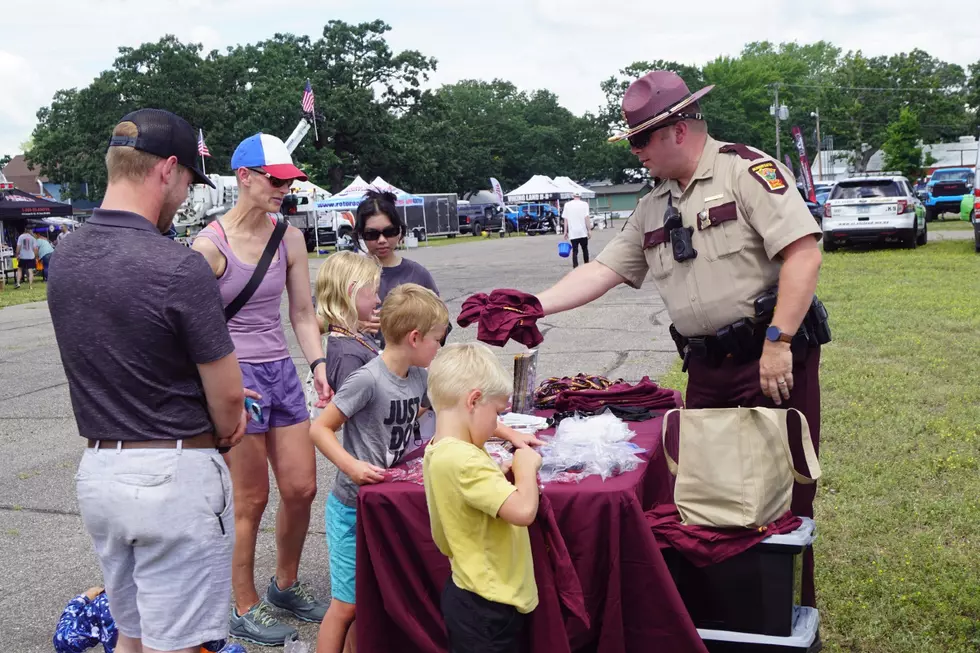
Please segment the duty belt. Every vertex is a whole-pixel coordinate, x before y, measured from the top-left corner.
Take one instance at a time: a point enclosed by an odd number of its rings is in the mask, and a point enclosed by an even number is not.
[[[732,359],[737,365],[760,359],[765,341],[765,332],[771,321],[776,295],[772,289],[756,301],[757,318],[743,318],[718,330],[716,335],[687,337],[679,333],[672,323],[669,329],[679,354],[684,360],[683,371],[687,371],[690,358],[702,360],[712,367],[718,367],[727,359]],[[795,359],[804,357],[808,349],[830,342],[831,338],[827,312],[822,303],[814,295],[811,305],[791,343],[791,349]]]

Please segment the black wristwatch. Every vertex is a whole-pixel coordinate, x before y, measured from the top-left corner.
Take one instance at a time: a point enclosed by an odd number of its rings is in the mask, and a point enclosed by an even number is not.
[[[322,357],[315,360],[311,363],[310,364],[310,370],[312,374],[315,370],[315,368],[318,364],[322,363],[326,363],[326,358]]]

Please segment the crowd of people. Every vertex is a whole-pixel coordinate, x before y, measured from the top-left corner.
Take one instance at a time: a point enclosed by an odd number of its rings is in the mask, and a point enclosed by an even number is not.
[[[164,237],[191,183],[213,184],[196,165],[197,132],[184,119],[163,110],[142,109],[124,116],[112,131],[106,156],[108,184],[102,206],[50,259],[49,305],[79,433],[87,445],[76,476],[79,509],[99,560],[115,626],[114,649],[120,653],[219,650],[228,637],[275,647],[297,636],[278,614],[319,623],[318,653],[354,650],[357,499],[360,486],[382,482],[386,471],[423,446],[425,492],[434,543],[452,565],[441,601],[451,651],[515,651],[525,617],[538,603],[527,529],[538,509],[538,440],[500,423],[513,383],[485,344],[446,344],[451,318],[427,269],[397,254],[405,229],[391,194],[371,190],[356,211],[355,237],[362,250],[332,254],[318,269],[311,298],[309,266],[303,235],[276,216],[293,179],[306,180],[280,139],[261,133],[243,140],[231,158],[239,189],[239,203],[186,248]],[[697,102],[711,87],[692,94],[675,74],[655,70],[629,86],[623,104],[631,150],[661,182],[597,259],[590,261],[588,207],[570,202],[565,234],[575,246],[574,271],[535,298],[545,316],[582,306],[623,282],[638,288],[650,271],[664,299],[690,379],[686,402],[693,407],[789,404],[807,415],[816,445],[819,432],[819,340],[799,340],[809,318],[820,260],[818,231],[780,164],[758,150],[711,140]],[[331,598],[323,601],[301,577],[300,562],[317,491],[317,451],[338,469],[323,515],[329,553]],[[278,485],[275,573],[261,595],[254,581],[257,532],[270,495],[269,467]],[[771,315],[737,351],[725,352],[714,334],[755,314],[754,298],[778,282],[779,295]],[[308,371],[305,388],[287,345],[280,309],[285,294],[289,318]],[[511,471],[498,468],[482,446],[491,436],[511,442],[515,449]],[[793,513],[812,516],[812,486],[794,495]],[[803,601],[813,605],[812,558],[808,558]],[[434,434],[426,443],[419,424],[435,412]],[[245,410],[246,398],[258,404],[258,413]],[[113,285],[91,282],[109,274]],[[87,324],[85,339],[73,327]]]
[[[47,296],[79,431],[88,443],[76,476],[79,508],[102,568],[105,585],[73,599],[54,640],[65,651],[80,621],[112,624],[83,640],[121,652],[228,650],[227,637],[268,646],[283,645],[298,633],[278,617],[283,613],[321,625],[317,651],[353,650],[356,499],[359,486],[382,481],[382,472],[422,445],[418,421],[431,409],[428,373],[450,330],[449,313],[428,270],[396,253],[405,229],[391,194],[371,190],[357,211],[355,234],[366,251],[334,253],[320,266],[311,298],[308,256],[302,234],[276,216],[292,180],[305,179],[278,138],[260,133],[241,142],[232,159],[240,190],[236,207],[202,231],[189,249],[164,237],[191,183],[211,183],[195,165],[193,129],[180,116],[148,108],[124,116],[112,133],[106,160],[109,181],[104,201],[80,231],[59,247]],[[506,374],[483,344],[445,349],[446,371],[432,400],[457,414],[457,429],[438,436],[480,445],[494,433],[526,451],[515,465],[524,480],[515,488],[502,475],[486,479],[486,462],[438,456],[431,466],[471,465],[481,481],[466,490],[483,494],[482,517],[523,524],[534,511],[527,482],[541,458],[527,445],[538,442],[499,423],[495,417],[507,399]],[[339,468],[324,515],[330,559],[332,600],[322,601],[300,575],[300,563],[317,486],[317,449]],[[270,493],[270,466],[281,497],[276,514],[276,572],[260,595],[254,580],[256,539]],[[279,305],[287,298],[290,323],[310,370],[305,389],[288,348]],[[511,552],[514,540],[530,565],[527,534],[505,530],[494,536],[494,545]],[[489,580],[460,574],[454,586],[457,597],[478,592]],[[457,612],[457,622],[447,616],[456,643],[468,641],[466,615]],[[447,536],[476,517],[455,515],[444,505]],[[533,575],[517,609],[532,609]],[[89,282],[108,273],[120,279],[111,289]],[[80,340],[71,325],[88,323],[91,336]],[[500,483],[513,488],[520,501],[507,501]],[[259,404],[257,414],[244,410],[246,397]],[[484,360],[484,368],[451,360]]]

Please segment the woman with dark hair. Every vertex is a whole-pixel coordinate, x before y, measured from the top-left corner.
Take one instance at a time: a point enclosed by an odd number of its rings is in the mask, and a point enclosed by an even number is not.
[[[419,263],[402,257],[396,251],[407,230],[396,210],[394,193],[370,189],[356,211],[354,231],[355,241],[359,248],[363,245],[367,253],[377,259],[382,265],[381,281],[378,293],[381,303],[392,289],[404,283],[416,283],[439,294],[438,288],[430,272]],[[362,330],[371,334],[383,345],[383,339],[380,333],[380,322],[377,316],[372,321],[362,324]]]

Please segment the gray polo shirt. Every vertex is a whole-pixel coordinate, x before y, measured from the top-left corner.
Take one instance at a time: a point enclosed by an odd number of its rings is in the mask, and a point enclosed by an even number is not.
[[[211,269],[201,254],[163,236],[152,223],[136,213],[96,209],[85,225],[59,244],[48,289],[48,302],[80,436],[90,439],[119,440],[183,439],[215,430],[210,418],[197,365],[213,362],[235,351],[226,326],[217,282]]]

